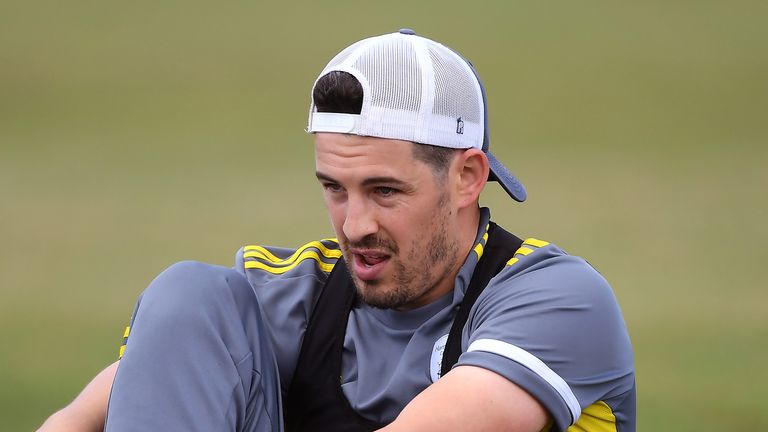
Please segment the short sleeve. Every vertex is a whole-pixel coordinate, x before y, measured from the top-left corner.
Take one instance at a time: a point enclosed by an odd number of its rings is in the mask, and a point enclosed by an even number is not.
[[[296,249],[279,248],[256,245],[249,245],[240,249],[235,255],[235,269],[244,274],[256,294],[275,353],[283,389],[285,390],[291,382],[306,328],[316,301],[329,273],[341,255],[337,242],[331,238],[307,243]]]
[[[552,244],[517,258],[491,281],[474,306],[464,330],[463,345],[464,351],[457,364],[479,366],[496,372],[519,385],[539,400],[550,413],[559,429],[564,430],[578,419],[583,408],[621,395],[634,390],[634,369],[632,348],[622,315],[610,286],[604,278],[583,259],[567,255]]]

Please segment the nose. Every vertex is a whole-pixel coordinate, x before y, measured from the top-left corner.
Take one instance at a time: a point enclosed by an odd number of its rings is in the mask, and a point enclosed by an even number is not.
[[[350,196],[347,202],[345,218],[343,226],[344,235],[351,242],[357,242],[369,235],[374,234],[378,231],[378,224],[376,221],[375,213],[371,207],[364,198]]]

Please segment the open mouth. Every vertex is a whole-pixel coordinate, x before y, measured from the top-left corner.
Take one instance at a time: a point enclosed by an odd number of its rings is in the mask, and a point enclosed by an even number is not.
[[[364,281],[368,281],[376,279],[380,276],[386,265],[392,256],[381,252],[360,250],[361,251],[353,251],[353,266],[352,270],[357,277]]]
[[[383,254],[359,254],[360,260],[365,266],[370,267],[374,266],[382,262],[387,259],[387,256]]]

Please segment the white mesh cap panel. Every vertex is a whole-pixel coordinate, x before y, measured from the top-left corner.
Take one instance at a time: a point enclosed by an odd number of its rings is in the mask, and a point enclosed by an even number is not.
[[[422,72],[417,60],[415,51],[412,45],[401,39],[388,39],[372,46],[358,57],[352,66],[368,78],[371,93],[369,99],[372,106],[413,113],[419,110],[422,97]]]
[[[433,124],[441,125],[433,129],[433,133],[441,134],[441,138],[449,141],[448,147],[466,148],[471,147],[482,148],[483,139],[484,117],[481,91],[473,72],[469,68],[465,60],[460,57],[453,51],[439,44],[434,44],[429,47],[429,55],[434,73],[434,101],[431,111]]]
[[[423,102],[423,73],[413,45],[403,38],[387,38],[383,37],[371,40],[366,49],[351,65],[352,69],[359,71],[358,79],[368,84],[364,89],[364,100],[361,116],[364,121],[361,125],[360,134],[413,141],[417,141],[417,126],[416,121]]]
[[[474,122],[479,124],[483,122],[483,108],[477,81],[464,60],[459,58],[455,55],[445,55],[445,53],[437,53],[435,48],[430,48],[430,57],[434,65],[435,73],[435,102],[433,108],[433,114],[454,118],[462,118],[466,121]],[[443,47],[440,51],[446,51]]]

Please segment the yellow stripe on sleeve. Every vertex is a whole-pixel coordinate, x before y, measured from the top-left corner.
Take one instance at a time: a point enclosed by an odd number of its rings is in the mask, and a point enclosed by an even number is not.
[[[525,247],[520,247],[515,253],[516,256],[518,254],[526,256],[533,252],[533,250],[529,248]]]
[[[252,245],[244,247],[244,258],[259,258],[267,260],[273,262],[278,262],[283,261],[274,255],[266,249],[261,246]]]
[[[266,260],[276,264],[286,264],[295,261],[305,250],[312,248],[317,248],[326,258],[340,258],[342,254],[340,250],[335,250],[329,249],[319,241],[315,241],[307,244],[298,249],[289,257],[285,259],[279,258],[270,252],[265,248],[261,246],[255,245],[246,246],[244,249],[244,258],[257,258]]]
[[[529,255],[539,248],[549,245],[551,243],[533,238],[528,238],[523,242],[522,246],[515,251],[514,256],[505,265],[509,266],[513,265],[519,261],[518,256],[525,256]],[[531,247],[535,248],[537,249],[532,249]]]
[[[551,243],[533,238],[529,238],[525,240],[523,244],[526,245],[533,246],[539,248],[549,245]]]
[[[311,251],[306,251],[300,254],[290,265],[279,267],[272,266],[259,261],[247,261],[243,264],[245,269],[258,269],[266,271],[273,274],[282,274],[287,272],[298,266],[302,262],[307,259],[312,259],[316,261],[321,270],[327,273],[333,269],[335,263],[327,263],[323,261],[317,252],[309,250]],[[338,257],[341,257],[340,251]]]
[[[120,346],[118,355],[118,359],[122,359],[126,346],[128,336],[129,338],[131,328],[130,326],[126,326],[123,336],[123,344]]]

